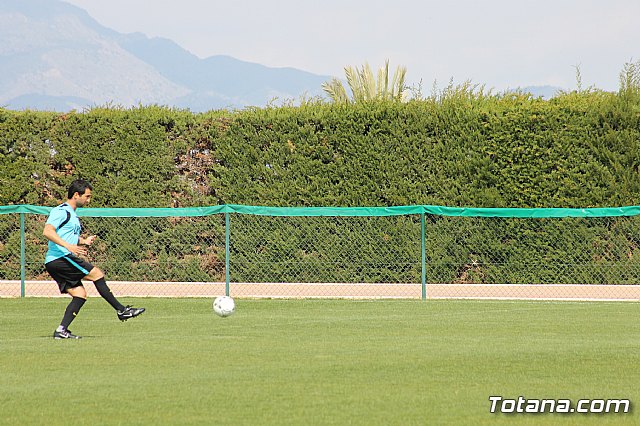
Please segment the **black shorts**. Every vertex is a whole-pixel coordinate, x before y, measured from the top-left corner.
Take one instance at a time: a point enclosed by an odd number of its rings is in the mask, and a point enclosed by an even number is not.
[[[72,254],[70,254],[64,257],[56,259],[45,264],[45,267],[48,272],[57,283],[61,293],[67,293],[67,289],[77,287],[82,285],[82,279],[95,267],[90,263]]]

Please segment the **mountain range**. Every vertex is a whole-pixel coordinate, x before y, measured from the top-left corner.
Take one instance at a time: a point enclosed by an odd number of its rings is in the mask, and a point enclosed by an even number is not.
[[[323,96],[321,84],[333,78],[292,68],[273,68],[221,55],[199,58],[172,41],[164,38],[150,38],[140,33],[123,34],[103,26],[82,9],[61,0],[0,0],[0,107],[17,110],[28,109],[58,111],[81,110],[104,105],[127,107],[152,104],[189,109],[194,112],[225,108],[234,109],[252,106],[265,106],[272,102],[297,101],[303,98]],[[544,86],[524,89],[537,96],[550,98],[559,88]]]
[[[82,9],[59,0],[1,0],[0,5],[0,107],[11,109],[31,109],[60,111],[77,110],[103,105],[130,106],[156,104],[189,109],[195,112],[224,108],[242,108],[248,106],[264,106],[273,101],[298,100],[302,97],[322,96],[321,84],[332,77],[319,75],[292,68],[273,68],[221,55],[200,59],[170,40],[162,38],[150,38],[140,33],[122,34],[101,25]]]

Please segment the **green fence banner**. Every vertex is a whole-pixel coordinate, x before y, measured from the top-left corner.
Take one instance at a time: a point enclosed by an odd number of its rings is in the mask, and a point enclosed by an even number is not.
[[[429,214],[433,215],[459,217],[493,217],[516,218],[550,218],[573,217],[612,217],[640,215],[640,206],[634,206],[603,208],[492,208],[454,207],[423,205],[384,207],[283,207],[253,206],[229,204],[215,206],[179,208],[81,208],[77,210],[79,216],[90,217],[198,217],[219,214],[239,214],[273,216],[334,216],[373,217]],[[35,214],[48,215],[52,207],[25,205],[0,206],[0,214]]]

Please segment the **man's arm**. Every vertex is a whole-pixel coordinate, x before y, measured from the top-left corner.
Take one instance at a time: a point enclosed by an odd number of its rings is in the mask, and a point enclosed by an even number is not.
[[[70,244],[65,241],[58,235],[54,226],[50,224],[46,224],[44,228],[43,234],[46,238],[52,242],[65,248],[75,255],[80,256],[85,256],[87,253],[87,249],[82,246]]]

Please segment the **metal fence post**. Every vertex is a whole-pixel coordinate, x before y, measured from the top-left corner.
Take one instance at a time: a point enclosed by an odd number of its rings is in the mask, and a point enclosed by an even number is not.
[[[225,292],[228,297],[230,294],[230,272],[229,268],[230,260],[230,216],[228,212],[225,212]]]
[[[426,252],[425,247],[426,243],[425,238],[425,215],[424,210],[421,214],[421,263],[422,261],[421,270],[421,277],[422,295],[422,299],[426,300],[427,295],[426,290]]]
[[[20,257],[21,279],[21,297],[25,297],[25,293],[26,269],[26,252],[25,221],[25,213],[20,212],[20,230],[21,242]]]

